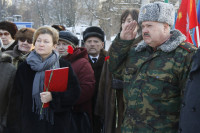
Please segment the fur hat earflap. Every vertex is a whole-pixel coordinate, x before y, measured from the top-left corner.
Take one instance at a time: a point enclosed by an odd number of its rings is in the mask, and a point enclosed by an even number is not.
[[[35,29],[31,28],[23,28],[21,29],[16,33],[15,38],[17,40],[20,38],[32,39],[31,40],[33,39],[33,34],[34,36]]]
[[[1,22],[0,23],[0,28],[1,30],[5,30],[9,32],[10,33],[12,38],[14,39],[15,35],[18,30],[18,29],[15,23],[14,23],[7,21],[3,21]]]
[[[145,5],[140,8],[139,16],[138,20],[139,24],[140,24],[145,21],[153,21],[157,22],[166,23],[170,25],[171,26],[173,26],[175,17],[175,13],[174,6],[172,4],[161,2],[153,2],[155,3],[150,3]]]

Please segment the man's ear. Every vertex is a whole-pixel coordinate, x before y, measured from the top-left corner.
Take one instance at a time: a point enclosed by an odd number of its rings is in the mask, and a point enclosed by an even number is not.
[[[171,29],[170,28],[169,24],[165,23],[163,24],[164,26],[164,31],[167,32]]]
[[[102,42],[102,48],[104,48],[104,42]]]

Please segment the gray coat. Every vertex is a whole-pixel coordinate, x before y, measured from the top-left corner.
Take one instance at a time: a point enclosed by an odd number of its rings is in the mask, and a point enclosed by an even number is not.
[[[10,57],[4,56],[0,53],[0,132],[2,133],[3,131],[3,129],[6,125],[7,117],[7,113],[8,107],[10,96],[10,92],[12,88],[15,74],[16,70],[16,68],[11,64],[11,60]]]

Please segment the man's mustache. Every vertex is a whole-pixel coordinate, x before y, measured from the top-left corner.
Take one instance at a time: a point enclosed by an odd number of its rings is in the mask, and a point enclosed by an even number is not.
[[[143,36],[150,36],[149,33],[144,33]]]

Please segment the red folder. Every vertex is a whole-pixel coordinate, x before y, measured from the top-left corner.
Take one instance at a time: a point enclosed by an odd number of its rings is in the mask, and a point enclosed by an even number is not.
[[[61,68],[48,70],[45,71],[44,86],[44,91],[57,92],[63,92],[67,90],[68,78],[69,67],[65,67]],[[49,103],[44,103],[43,108],[45,108],[49,106]]]

